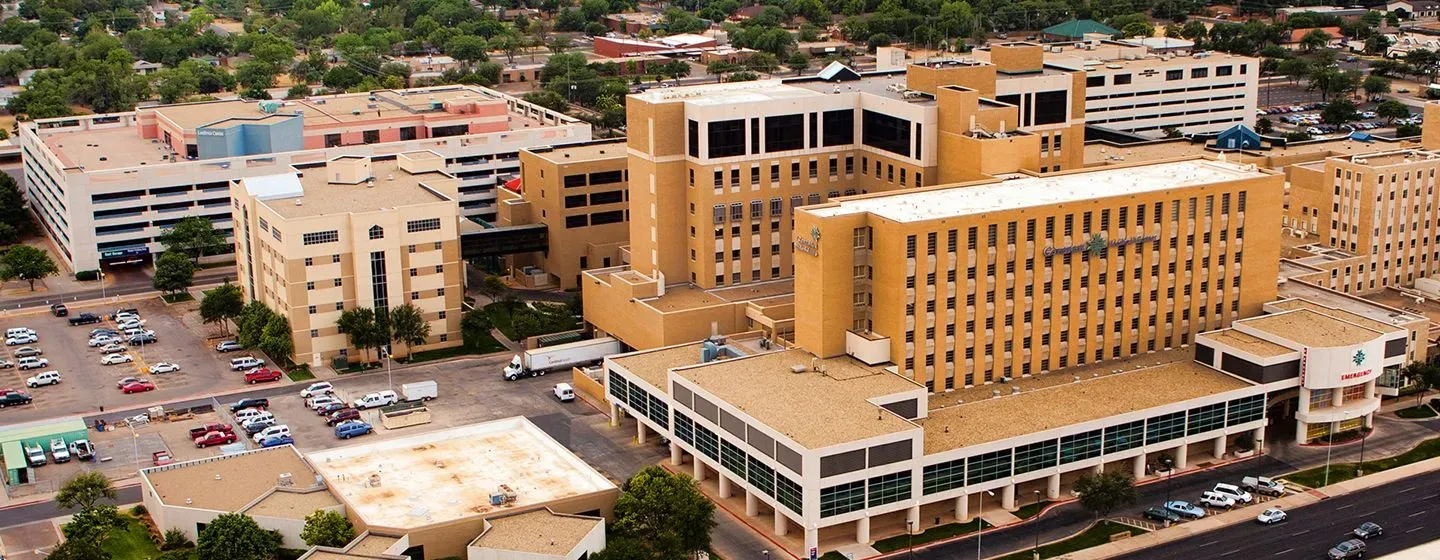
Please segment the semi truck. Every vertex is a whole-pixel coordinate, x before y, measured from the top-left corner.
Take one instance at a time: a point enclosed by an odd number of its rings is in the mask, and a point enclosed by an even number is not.
[[[538,376],[553,371],[596,362],[610,355],[621,353],[624,349],[619,341],[610,337],[606,337],[534,349],[514,356],[509,365],[503,369],[503,379],[512,381],[525,377]]]

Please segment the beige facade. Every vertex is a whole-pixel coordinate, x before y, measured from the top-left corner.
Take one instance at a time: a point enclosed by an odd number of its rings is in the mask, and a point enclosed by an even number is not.
[[[553,287],[569,290],[579,288],[581,271],[592,268],[603,268],[620,264],[620,249],[628,238],[628,162],[625,139],[618,139],[520,151],[521,181],[517,188],[499,188],[498,226],[543,224],[547,230],[549,251],[506,256],[506,267],[519,284],[532,288]]]
[[[457,179],[443,170],[444,159],[433,152],[405,152],[390,160],[354,156],[335,158],[320,166],[303,168],[287,174],[248,178],[232,184],[238,275],[246,299],[261,302],[289,319],[294,336],[296,363],[320,364],[323,360],[356,352],[334,324],[343,311],[360,307],[389,309],[408,303],[419,308],[432,329],[426,343],[410,348],[402,343],[394,345],[395,354],[460,345],[460,308],[463,295],[458,236]]]

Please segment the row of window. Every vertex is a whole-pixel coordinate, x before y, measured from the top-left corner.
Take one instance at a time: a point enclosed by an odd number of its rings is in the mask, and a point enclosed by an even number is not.
[[[597,212],[589,214],[578,214],[565,217],[565,227],[569,229],[617,223],[628,221],[628,210],[610,210],[612,211]]]
[[[1165,101],[1157,101],[1127,105],[1117,105],[1087,108],[1087,122],[1099,122],[1088,117],[1105,112],[1179,105],[1191,105],[1200,103],[1238,99],[1244,99],[1244,94],[1234,94],[1204,98],[1188,98]]]
[[[713,431],[697,423],[686,414],[677,410],[674,414],[675,425],[674,436],[713,461],[718,461],[722,468],[731,472],[732,476],[749,482],[752,487],[764,494],[770,496],[797,515],[802,515],[803,492],[799,483],[780,473],[757,458],[747,454],[744,449],[721,438]],[[611,374],[610,378],[612,398],[616,395],[615,381],[621,377]]]
[[[748,154],[773,153],[812,148],[854,144],[854,110],[844,109],[815,113],[779,115],[707,122],[688,120],[687,135],[688,153],[690,157],[700,157],[701,129],[704,128],[704,137],[708,142],[707,158],[723,158]],[[566,187],[572,186],[568,176]]]
[[[1232,106],[1171,112],[1167,113],[1149,114],[1134,116],[1118,117],[1109,119],[1087,120],[1089,124],[1102,124],[1149,120],[1215,113],[1234,112],[1243,112],[1246,108],[1242,105]],[[1227,118],[1214,121],[1196,122],[1190,122],[1179,126],[1197,126],[1203,124],[1230,122],[1235,118]]]
[[[877,507],[907,499],[911,496],[912,472],[907,470],[833,486],[821,490],[820,514],[822,518],[863,510],[867,507]]]

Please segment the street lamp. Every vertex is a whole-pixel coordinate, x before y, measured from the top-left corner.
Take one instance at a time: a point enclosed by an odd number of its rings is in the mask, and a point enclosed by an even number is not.
[[[1034,545],[1032,555],[1033,560],[1039,560],[1040,556],[1038,549],[1040,534],[1039,525],[1040,521],[1039,516],[1039,508],[1041,491],[1037,489],[1034,491],[1036,508],[1034,524]]]
[[[385,345],[380,348],[380,357],[385,360],[387,369],[387,382],[391,391],[394,391],[393,380],[393,374],[391,366],[393,362],[393,359],[389,351],[389,345]]]
[[[1368,440],[1368,433],[1365,431],[1366,429],[1365,423],[1362,418],[1361,431],[1361,442],[1359,463],[1357,463],[1356,472],[1355,476],[1358,478],[1363,475],[1364,456],[1365,444],[1367,438]]]
[[[907,542],[908,554],[910,558],[914,558],[913,543],[913,537],[914,535],[916,522],[908,519],[906,520],[907,532]]]
[[[1171,487],[1173,474],[1174,472],[1173,461],[1170,457],[1166,457],[1161,459],[1167,471],[1166,478],[1166,500],[1168,503],[1171,499]]]
[[[994,497],[994,491],[987,490],[981,495],[977,519],[977,554],[976,559],[979,560],[983,559],[982,551],[983,527],[984,523],[983,516],[983,509],[984,499],[986,495]]]
[[[1322,486],[1328,486],[1328,480],[1330,472],[1331,457],[1333,452],[1333,439],[1336,423],[1332,422],[1329,425],[1326,461],[1324,479]],[[1341,425],[1343,425],[1344,420],[1348,420],[1349,411],[1343,411]]]

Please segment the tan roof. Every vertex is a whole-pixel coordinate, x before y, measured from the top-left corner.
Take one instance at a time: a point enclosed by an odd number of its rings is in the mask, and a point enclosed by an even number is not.
[[[670,369],[700,363],[702,343],[694,343],[685,345],[648,351],[612,358],[612,361],[630,373],[656,388],[668,392],[668,373]]]
[[[112,128],[70,132],[60,132],[42,135],[43,140],[52,153],[56,155],[66,167],[79,166],[89,171],[146,165],[157,165],[169,163],[170,148],[157,140],[142,138],[133,128]]]
[[[932,402],[928,417],[917,421],[925,430],[925,454],[932,454],[1057,428],[1252,386],[1247,382],[1196,363],[1190,359],[1188,351],[1184,350],[1148,356],[1138,360],[1106,361],[1080,368],[1072,368],[1002,385],[979,386],[985,393],[976,400],[937,409]],[[1121,373],[1107,373],[1138,363],[1151,364],[1143,369],[1131,369]],[[1003,396],[991,398],[988,391],[1001,388]],[[1010,395],[1010,386],[1021,386],[1021,394]],[[1156,358],[1173,360],[1155,365]],[[1082,380],[1074,383],[1074,375],[1079,375]],[[1101,373],[1100,377],[1088,377],[1094,373]]]
[[[603,518],[554,514],[545,508],[515,515],[488,519],[489,528],[470,544],[476,547],[552,556],[566,556],[598,525],[603,525]]]
[[[676,374],[695,383],[724,401],[809,449],[816,449],[847,442],[913,429],[915,425],[892,414],[884,413],[867,399],[914,390],[920,386],[899,376],[880,369],[867,367],[847,357],[818,360],[826,372],[818,373],[808,369],[801,373],[792,373],[791,366],[811,366],[813,355],[800,349],[743,357],[675,370]]]
[[[766,298],[794,293],[793,278],[774,281],[749,284],[734,287],[706,290],[690,286],[668,287],[664,296],[642,300],[642,303],[662,312],[685,310]]]
[[[479,89],[455,88],[443,90],[418,91],[402,95],[401,91],[378,91],[373,93],[375,100],[371,100],[371,92],[333,95],[286,101],[277,111],[278,115],[302,111],[306,125],[327,125],[396,117],[430,111],[430,102],[503,102],[503,98],[486,95]],[[231,118],[252,118],[266,116],[259,108],[258,102],[237,99],[194,103],[186,103],[157,107],[151,110],[184,129],[189,130]]]
[[[1303,299],[1293,299],[1272,303],[1271,307],[1278,309],[1290,310],[1297,309],[1307,309],[1330,317],[1339,320],[1358,324],[1364,327],[1381,332],[1394,332],[1404,329],[1400,326],[1388,324],[1350,311],[1329,307]]]
[[[1311,347],[1326,347],[1355,345],[1367,342],[1380,336],[1381,332],[1323,314],[1310,309],[1299,309],[1291,311],[1261,316],[1236,322],[1251,328],[1257,329]]]
[[[340,505],[338,500],[327,491],[323,489],[305,492],[275,491],[244,512],[248,515],[301,520],[315,511]]]
[[[557,146],[553,150],[541,152],[531,152],[538,157],[559,164],[604,160],[626,160],[628,156],[626,142],[619,142],[590,143],[582,144]]]
[[[353,546],[349,548],[349,552],[353,554],[380,554],[398,542],[399,538],[380,535],[375,535],[371,534],[365,536]]]
[[[1250,353],[1261,358],[1277,357],[1296,352],[1291,349],[1251,335],[1231,329],[1218,330],[1200,334],[1196,339],[1209,339],[1236,349]]]
[[[141,471],[154,487],[162,503],[169,505],[228,512],[235,512],[277,486],[280,474],[289,473],[297,485],[309,485],[316,473],[292,447],[284,446],[231,455],[224,455],[212,458],[147,469]]]
[[[441,202],[450,203],[447,198],[422,186],[422,182],[432,184],[451,176],[438,171],[414,174],[401,170],[396,160],[371,161],[372,175],[375,179],[373,187],[366,183],[354,184],[337,184],[328,182],[324,168],[310,168],[303,171],[300,182],[304,190],[304,196],[260,201],[286,219],[352,212],[371,212],[389,208]]]

